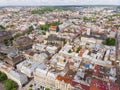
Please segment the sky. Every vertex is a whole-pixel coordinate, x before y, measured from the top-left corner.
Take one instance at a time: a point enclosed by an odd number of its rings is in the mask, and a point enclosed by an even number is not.
[[[120,5],[120,0],[0,0],[0,6],[7,6],[5,5],[10,6],[15,6],[20,5],[25,6],[34,5],[38,6],[36,5]]]

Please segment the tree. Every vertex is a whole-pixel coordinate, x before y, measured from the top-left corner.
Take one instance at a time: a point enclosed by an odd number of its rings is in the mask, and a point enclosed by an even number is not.
[[[34,90],[31,88],[29,88],[29,90]]]
[[[7,80],[6,80],[4,85],[5,89],[6,90],[13,90],[11,89],[16,90],[14,89],[18,87],[18,86],[13,80],[9,79]]]
[[[77,54],[80,50],[81,48],[82,47],[78,47],[76,51]]]
[[[68,53],[72,53],[72,52],[71,48],[68,52]]]
[[[0,25],[0,29],[4,29],[6,28],[2,25]]]
[[[92,17],[87,18],[89,17],[83,17],[83,21],[95,22],[96,22],[96,19]]]
[[[47,25],[41,25],[40,28],[41,30],[45,30],[45,31],[49,29],[49,24],[45,24]]]
[[[119,28],[120,26],[120,24],[115,24],[114,27]]]
[[[46,35],[46,32],[42,32],[43,35]]]
[[[33,26],[29,26],[29,31],[28,29],[27,34],[29,34],[34,30]]]
[[[114,19],[112,18],[107,19],[110,21],[114,21]]]
[[[0,73],[0,81],[5,81],[7,78],[6,74],[5,74],[1,72]]]
[[[54,23],[50,23],[45,25],[41,25],[40,28],[42,30],[48,31],[46,30],[48,30],[50,26],[57,26],[63,23],[59,22],[52,22]]]
[[[50,90],[50,88],[45,88],[45,90]]]
[[[12,37],[8,38],[10,39],[6,39],[2,42],[7,46],[12,45],[12,41],[15,39]]]
[[[115,44],[115,38],[108,38],[102,42],[102,44],[110,46],[114,46]]]
[[[6,46],[9,46],[9,42],[6,38],[3,42]]]
[[[17,88],[12,88],[14,89],[10,89],[13,90],[17,90]]]

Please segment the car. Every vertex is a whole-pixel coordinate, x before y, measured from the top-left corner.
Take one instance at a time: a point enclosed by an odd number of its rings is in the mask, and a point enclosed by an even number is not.
[[[37,90],[40,90],[40,88],[37,88]]]
[[[33,87],[33,84],[32,84],[28,87]]]

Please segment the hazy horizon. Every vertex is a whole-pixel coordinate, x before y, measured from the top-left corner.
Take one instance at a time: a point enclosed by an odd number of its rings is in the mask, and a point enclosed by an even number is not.
[[[100,1],[96,0],[0,0],[0,6],[60,6],[73,5],[77,5],[75,6],[80,5],[116,5],[116,6],[120,5],[120,0],[98,0]]]

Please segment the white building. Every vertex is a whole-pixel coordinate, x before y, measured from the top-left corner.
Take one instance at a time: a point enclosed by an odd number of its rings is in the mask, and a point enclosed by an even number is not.
[[[35,61],[42,62],[46,61],[48,59],[48,55],[45,53],[41,53],[39,54],[34,54],[33,58]]]
[[[34,75],[34,81],[36,82],[37,86],[42,86],[46,88],[46,87],[51,89],[52,90],[58,90],[56,89],[63,90],[73,90],[73,88],[70,84],[63,82],[65,81],[60,81],[56,79],[56,75],[54,73],[50,72],[45,69],[41,68],[37,68]]]
[[[31,60],[26,60],[22,62],[17,65],[17,69],[21,71],[23,73],[29,77],[33,77],[33,74],[35,70],[40,64],[39,62],[29,61]]]
[[[34,45],[33,44],[32,49],[36,50],[45,51],[45,49],[46,45],[40,44],[38,43]]]
[[[57,52],[57,47],[55,46],[47,46],[46,49],[49,53],[54,54]]]
[[[7,75],[8,77],[9,78],[16,82],[17,82],[17,84],[21,87],[27,83],[28,81],[28,79],[26,75],[18,71],[12,70],[10,70]]]
[[[92,43],[96,43],[96,39],[93,38],[81,37],[81,41],[84,42]]]

